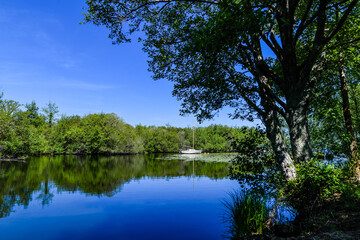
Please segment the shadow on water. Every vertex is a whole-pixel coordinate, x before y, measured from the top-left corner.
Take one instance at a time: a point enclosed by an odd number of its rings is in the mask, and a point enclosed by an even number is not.
[[[211,179],[222,179],[228,177],[228,167],[229,163],[223,162],[208,162],[198,161],[194,162],[181,160],[163,160],[161,155],[131,155],[129,156],[112,156],[108,157],[98,156],[46,156],[29,158],[26,162],[0,162],[0,218],[9,216],[13,210],[14,206],[24,206],[25,208],[35,199],[40,200],[43,206],[51,204],[54,193],[58,193],[63,191],[72,192],[77,192],[101,197],[106,196],[110,197],[121,191],[123,185],[131,181],[146,178],[170,178],[183,176],[192,177],[194,166],[196,170],[195,177],[205,176]]]

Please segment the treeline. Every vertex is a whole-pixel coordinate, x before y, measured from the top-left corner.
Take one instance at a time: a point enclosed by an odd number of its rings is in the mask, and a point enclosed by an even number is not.
[[[138,125],[134,127],[126,123],[114,113],[89,114],[81,117],[76,115],[72,116],[61,115],[57,120],[58,108],[54,103],[50,103],[40,110],[34,101],[29,104],[22,105],[14,100],[5,100],[1,94],[0,99],[0,151],[2,157],[28,155],[57,154],[116,154],[149,153],[164,153],[177,152],[181,149],[192,146],[192,128],[180,128],[169,126],[156,127]],[[255,131],[255,129],[243,127],[239,128],[219,125],[213,125],[195,129],[195,148],[201,149],[205,152],[231,152],[235,151],[234,143],[245,136],[248,131]]]

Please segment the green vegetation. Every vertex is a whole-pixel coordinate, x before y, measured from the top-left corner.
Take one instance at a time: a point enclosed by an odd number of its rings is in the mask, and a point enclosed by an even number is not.
[[[270,210],[266,205],[266,199],[262,197],[243,190],[242,192],[235,192],[229,193],[229,199],[225,199],[223,203],[226,209],[224,220],[227,225],[229,229],[228,234],[230,239],[246,239],[247,236],[254,235],[258,235],[262,234],[266,226],[266,222],[268,218]]]
[[[221,109],[226,106],[233,108],[232,118],[249,119],[257,118],[262,120],[279,168],[286,180],[296,179],[295,163],[308,162],[314,155],[308,118],[318,110],[310,108],[322,103],[312,96],[319,94],[324,98],[331,97],[323,89],[333,89],[337,94],[341,103],[339,121],[344,119],[346,141],[344,146],[353,159],[354,174],[360,182],[360,161],[357,156],[354,127],[351,118],[347,76],[359,73],[358,61],[360,45],[359,22],[360,0],[338,1],[259,1],[255,0],[243,1],[232,0],[180,1],[176,0],[170,1],[88,0],[84,21],[109,28],[109,37],[116,43],[130,42],[132,33],[143,30],[144,34],[140,40],[149,58],[149,67],[154,79],[165,79],[174,83],[173,95],[182,101],[182,113],[194,113],[199,120],[211,118]],[[285,144],[283,125],[287,128],[289,145]],[[331,104],[326,104],[325,110],[333,109]]]
[[[295,220],[289,225],[282,228],[278,228],[276,234],[282,236],[295,236],[300,234],[308,236],[311,239],[326,239],[325,236],[336,235],[333,239],[357,239],[359,235],[359,230],[360,224],[359,220],[360,216],[360,187],[357,181],[354,181],[350,166],[351,162],[344,166],[336,166],[313,159],[306,163],[297,165],[298,176],[296,180],[286,182],[280,189],[279,199],[282,202],[293,207],[297,213]]]
[[[286,201],[299,212],[300,215],[311,215],[312,210],[316,210],[316,205],[322,204],[330,198],[335,196],[334,194],[340,192],[340,188],[344,175],[341,168],[336,168],[332,165],[323,163],[312,159],[312,160],[304,164],[297,166],[298,176],[296,180],[288,182],[286,185],[285,191]]]
[[[246,141],[238,141],[240,155],[234,159],[231,171],[232,177],[239,180],[241,184],[249,184],[255,192],[266,194],[270,191],[275,200],[293,205],[298,213],[298,221],[308,220],[326,205],[331,206],[337,201],[354,206],[359,200],[359,194],[350,194],[349,188],[358,190],[360,179],[360,159],[357,149],[359,138],[359,93],[360,11],[360,0],[339,1],[253,1],[216,0],[198,1],[136,1],[122,0],[116,1],[88,0],[84,21],[107,27],[114,43],[129,42],[132,33],[143,30],[145,34],[141,41],[149,58],[149,67],[155,79],[165,79],[174,83],[173,95],[182,101],[182,113],[194,113],[199,120],[211,118],[226,105],[233,108],[232,118],[248,119],[259,118],[262,122],[270,144],[262,143],[261,138],[249,135]],[[349,165],[336,167],[315,161],[314,158],[327,160],[335,156],[347,157]]]
[[[244,138],[236,142],[238,154],[232,161],[230,172],[231,178],[238,180],[242,187],[248,189],[247,193],[251,196],[259,196],[272,200],[275,204],[272,211],[264,215],[264,220],[267,224],[262,236],[256,236],[259,238],[275,236],[286,237],[301,235],[309,235],[321,238],[327,232],[341,231],[340,237],[334,239],[356,238],[358,232],[352,230],[359,229],[360,210],[359,206],[360,200],[360,187],[355,177],[353,165],[353,161],[343,160],[335,165],[329,162],[330,154],[313,158],[306,162],[296,163],[297,178],[293,180],[285,181],[279,167],[274,160],[272,152],[263,134],[259,131],[250,131]],[[277,222],[274,216],[281,213],[276,209],[280,206],[289,207],[295,211],[295,218],[291,223]],[[321,144],[328,144],[326,150],[336,154],[342,138],[340,136],[336,138],[325,135]],[[234,239],[242,239],[237,235],[245,230],[238,230],[245,224],[241,222],[235,225],[237,216],[233,215],[231,219],[229,228]],[[226,206],[232,210],[247,206],[242,201],[243,206],[238,206],[240,196],[231,198],[232,200]],[[318,122],[319,126],[323,123],[330,125],[327,121]],[[345,125],[341,130],[346,135]],[[252,233],[247,232],[245,236],[249,237]],[[318,146],[319,142],[313,142],[314,146]],[[315,122],[315,113],[311,121]],[[337,138],[339,142],[330,142]]]
[[[255,189],[255,184],[259,184],[256,188],[261,189],[266,188],[271,187],[272,178],[273,174],[271,172],[275,164],[273,152],[272,152],[264,133],[260,130],[253,130],[248,132],[245,137],[235,142],[237,151],[238,153],[236,157],[232,159],[232,165],[230,170],[231,174],[231,178],[237,180],[243,184],[248,183],[252,184],[252,187]]]
[[[181,149],[192,146],[192,129],[167,126],[160,127],[139,125],[134,127],[126,123],[116,115],[112,113],[89,114],[85,116],[61,116],[57,120],[58,108],[54,103],[48,103],[41,113],[34,101],[29,104],[25,104],[24,110],[21,104],[12,100],[6,100],[1,95],[0,102],[0,153],[3,158],[15,156],[51,154],[115,154],[152,153],[166,153],[177,152]],[[234,142],[245,137],[248,131],[256,131],[253,129],[244,127],[240,128],[215,125],[195,129],[195,147],[206,152],[235,152]]]
[[[264,216],[263,223],[267,221],[266,229],[260,239],[265,236],[276,236],[285,237],[296,236],[300,234],[305,235],[320,236],[326,232],[341,231],[340,237],[334,239],[341,239],[345,238],[350,239],[354,238],[358,232],[352,230],[359,230],[360,207],[359,209],[360,197],[360,185],[354,178],[351,161],[336,166],[320,159],[313,159],[304,163],[296,164],[297,178],[289,181],[284,181],[278,166],[273,161],[269,161],[271,154],[260,147],[257,141],[250,141],[242,143],[249,146],[244,148],[250,158],[240,152],[239,156],[233,159],[230,174],[232,179],[237,179],[243,188],[248,188],[248,194],[251,196],[260,196],[263,198],[273,199],[274,204],[273,209],[274,213],[267,212]],[[295,219],[291,222],[276,222],[274,215],[281,214],[277,209],[279,205],[291,207],[295,213]],[[237,204],[239,197],[232,197],[231,205],[233,209],[240,208]],[[241,228],[244,223],[239,223],[236,228]],[[234,226],[230,226],[231,231],[236,230]],[[237,216],[233,216],[233,221],[233,225]],[[245,235],[249,236],[253,233],[247,232]],[[233,235],[243,231],[237,230]],[[247,206],[243,202],[241,208]],[[250,133],[247,138],[253,138]],[[257,156],[258,158],[254,160],[252,156]],[[226,203],[228,208],[230,203]]]

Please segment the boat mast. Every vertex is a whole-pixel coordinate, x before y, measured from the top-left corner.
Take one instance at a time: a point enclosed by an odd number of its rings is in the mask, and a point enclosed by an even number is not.
[[[193,149],[195,149],[194,146],[194,118],[193,121]]]

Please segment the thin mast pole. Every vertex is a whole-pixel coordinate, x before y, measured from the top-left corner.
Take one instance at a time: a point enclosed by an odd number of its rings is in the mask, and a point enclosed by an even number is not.
[[[194,118],[193,121],[193,149],[195,149],[194,146]]]

